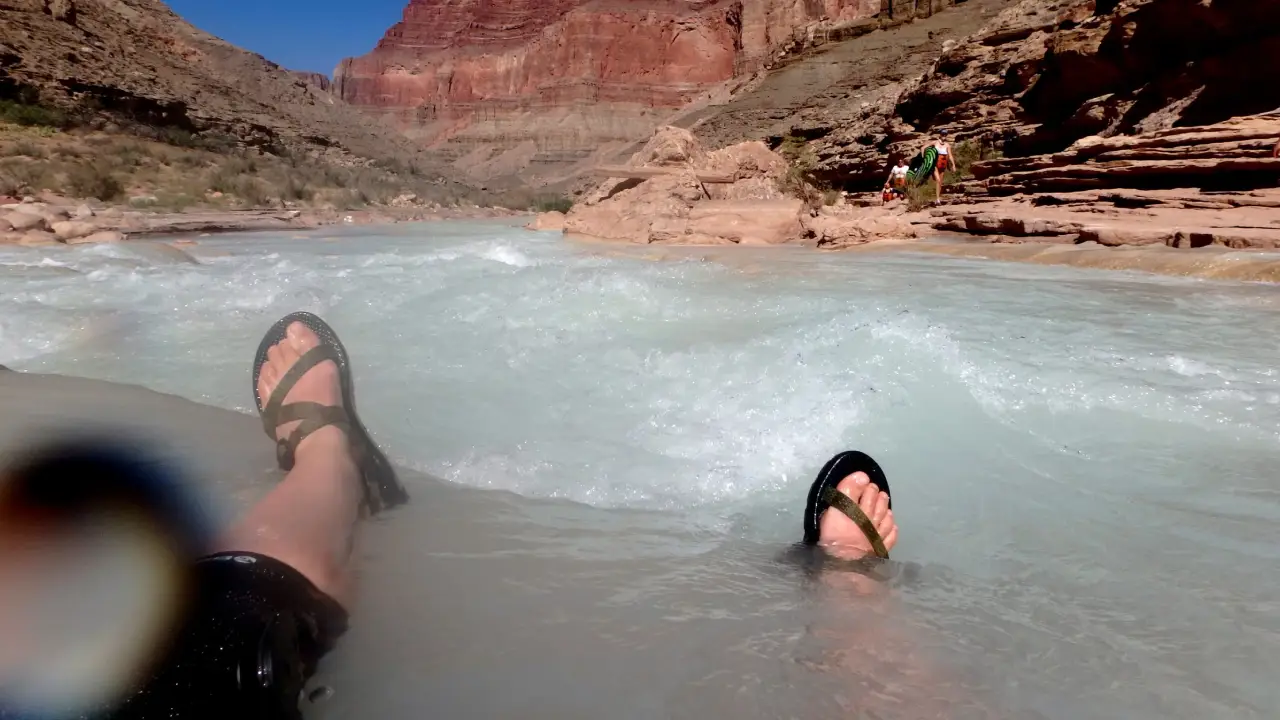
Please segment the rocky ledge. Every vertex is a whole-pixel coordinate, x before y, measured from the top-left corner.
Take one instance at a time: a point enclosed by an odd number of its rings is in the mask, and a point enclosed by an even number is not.
[[[903,214],[882,208],[846,206],[837,196],[830,205],[822,205],[793,173],[787,161],[760,141],[745,142],[708,153],[688,131],[670,126],[660,128],[619,174],[628,176],[607,179],[565,215],[544,212],[527,227],[538,230],[561,230],[568,234],[603,240],[650,244],[711,245],[799,245],[828,249],[838,249],[885,238],[915,238],[917,230]]]
[[[42,246],[118,242],[137,237],[284,230],[304,230],[338,224],[385,224],[462,219],[494,219],[518,216],[526,213],[503,208],[468,206],[442,206],[438,204],[409,204],[360,210],[340,210],[331,208],[230,210],[200,210],[181,212],[147,212],[64,202],[39,200],[30,197],[0,204],[0,245]]]
[[[1182,249],[1215,245],[1239,249],[1280,247],[1280,159],[1272,157],[1272,149],[1280,138],[1280,113],[1236,118],[1206,126],[1171,128],[1129,136],[1087,137],[1077,141],[1063,152],[974,163],[973,171],[978,180],[966,187],[966,196],[932,212],[934,229],[983,235],[999,240],[1096,243],[1108,246],[1160,244]]]

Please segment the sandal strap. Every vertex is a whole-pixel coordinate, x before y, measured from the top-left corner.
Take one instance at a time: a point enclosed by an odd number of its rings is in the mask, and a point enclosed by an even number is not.
[[[841,511],[856,523],[870,542],[877,557],[888,560],[889,555],[881,537],[870,518],[866,514],[852,499],[832,486],[828,486],[822,493],[821,501],[826,504]]]
[[[324,361],[329,360],[339,364],[340,360],[334,348],[322,344],[307,351],[290,367],[279,381],[261,412],[264,428],[268,435],[275,439],[277,429],[285,420],[281,420],[279,416],[285,398],[305,373]]]
[[[282,407],[279,415],[282,423],[297,420],[302,420],[286,439],[277,439],[277,459],[281,468],[287,472],[294,466],[296,449],[302,440],[319,429],[332,425],[340,428],[349,435],[350,423],[348,416],[342,406],[326,406],[315,403],[297,403]]]

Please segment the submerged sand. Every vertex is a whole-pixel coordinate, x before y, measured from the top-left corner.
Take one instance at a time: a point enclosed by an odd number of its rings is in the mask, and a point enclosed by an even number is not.
[[[967,258],[979,258],[1046,265],[1059,265],[1090,269],[1134,271],[1165,275],[1252,282],[1280,282],[1280,251],[1236,250],[1219,247],[1181,249],[1160,245],[1106,247],[1095,243],[1059,244],[1037,242],[1015,243],[994,243],[981,240],[958,240],[950,238],[917,240],[882,241],[850,248],[851,252],[889,252],[898,251],[921,252]]]
[[[360,546],[361,595],[348,632],[312,684],[334,690],[323,699],[302,704],[308,718],[445,716],[530,718],[768,716],[801,708],[811,717],[840,713],[846,701],[839,686],[866,673],[883,674],[885,658],[912,656],[885,600],[888,585],[843,578],[830,588],[835,602],[812,606],[797,570],[775,566],[780,547],[737,543],[729,549],[672,514],[602,509],[456,486],[402,468],[412,503],[368,525]],[[229,517],[266,491],[277,478],[273,449],[256,418],[136,387],[69,377],[0,371],[0,467],[35,439],[73,430],[114,428],[158,446],[186,468],[199,491]],[[843,657],[844,647],[872,632],[879,639],[874,650],[859,653],[851,665]],[[945,706],[940,692],[924,691],[913,703],[936,711]],[[819,616],[823,634],[804,631]],[[963,717],[994,717],[982,710]],[[867,707],[888,702],[868,697]],[[791,689],[765,691],[781,682]],[[846,611],[856,599],[860,613]]]

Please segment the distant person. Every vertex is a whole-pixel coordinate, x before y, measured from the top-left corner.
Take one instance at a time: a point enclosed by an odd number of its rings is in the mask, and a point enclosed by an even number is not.
[[[936,190],[935,204],[940,203],[943,195],[943,179],[945,174],[953,165],[952,151],[949,142],[947,129],[940,129],[935,140],[931,143],[937,152],[937,159],[933,171],[933,178],[935,182]]]
[[[906,198],[909,168],[905,159],[899,158],[897,164],[892,168],[883,188],[882,203],[894,198],[901,200]]]
[[[163,527],[172,567],[189,569],[183,581],[151,589],[168,603],[164,612],[131,621],[144,623],[146,647],[128,629],[113,667],[85,666],[74,682],[77,686],[107,682],[95,675],[113,675],[114,699],[98,715],[110,718],[237,718],[300,720],[299,696],[321,658],[345,631],[354,595],[353,548],[359,519],[408,500],[392,467],[356,416],[350,361],[335,333],[322,319],[308,313],[295,313],[277,322],[262,339],[254,365],[254,391],[266,431],[276,444],[283,479],[210,547],[185,527],[179,494],[149,464],[133,460],[128,448],[87,451],[59,449],[5,475],[0,488],[0,608],[14,600],[4,592],[26,579],[16,597],[32,605],[31,587],[57,586],[59,565],[46,563],[41,547],[56,547],[123,503],[126,517],[150,517],[146,527]],[[42,714],[21,706],[0,708],[0,717]],[[14,681],[0,651],[0,680]],[[13,702],[12,691],[0,699]]]

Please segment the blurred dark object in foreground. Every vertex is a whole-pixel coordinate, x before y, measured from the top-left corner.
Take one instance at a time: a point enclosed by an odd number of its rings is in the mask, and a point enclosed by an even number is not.
[[[30,449],[0,473],[0,654],[0,717],[43,718],[91,717],[115,704],[149,673],[168,648],[191,604],[193,560],[206,552],[212,538],[212,524],[175,465],[135,438],[99,435],[61,436]]]

